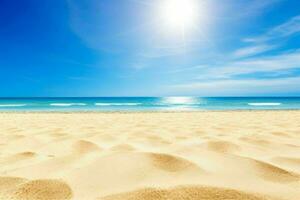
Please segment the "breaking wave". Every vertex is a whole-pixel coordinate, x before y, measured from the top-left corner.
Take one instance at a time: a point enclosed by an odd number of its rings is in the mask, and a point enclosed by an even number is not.
[[[53,106],[62,107],[77,106],[84,106],[87,104],[83,103],[52,103],[49,105]]]
[[[279,106],[282,104],[280,103],[248,103],[248,105],[253,106]]]
[[[135,106],[140,105],[143,103],[95,103],[96,106]]]
[[[0,104],[0,107],[22,107],[26,106],[26,104]]]

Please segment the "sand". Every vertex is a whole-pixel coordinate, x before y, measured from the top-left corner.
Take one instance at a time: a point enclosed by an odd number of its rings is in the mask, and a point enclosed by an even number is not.
[[[153,113],[15,113],[0,113],[0,199],[7,200],[66,200],[70,199],[83,200],[169,200],[173,199],[180,200],[300,200],[300,111],[225,111],[227,112]]]

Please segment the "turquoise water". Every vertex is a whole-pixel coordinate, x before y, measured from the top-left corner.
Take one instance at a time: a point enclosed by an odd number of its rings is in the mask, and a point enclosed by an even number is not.
[[[166,97],[162,98],[148,97],[109,97],[105,98],[0,98],[0,111],[60,111],[64,112],[83,111],[186,111],[209,110],[300,110],[300,97],[269,97],[265,98],[261,97],[244,97],[226,98],[222,97],[216,98],[190,97]]]

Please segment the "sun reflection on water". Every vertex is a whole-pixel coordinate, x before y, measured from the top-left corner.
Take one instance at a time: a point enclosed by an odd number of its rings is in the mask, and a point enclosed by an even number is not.
[[[162,103],[166,104],[177,105],[189,105],[198,104],[200,103],[198,99],[194,97],[165,97],[162,99]]]

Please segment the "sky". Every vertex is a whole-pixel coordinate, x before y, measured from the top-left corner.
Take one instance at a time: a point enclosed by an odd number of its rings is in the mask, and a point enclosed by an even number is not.
[[[300,96],[300,0],[187,0],[180,6],[174,6],[178,0],[24,0],[0,0],[0,97],[29,97],[138,96]]]

